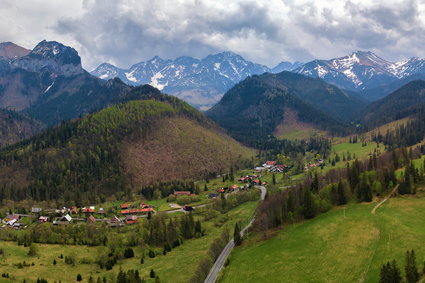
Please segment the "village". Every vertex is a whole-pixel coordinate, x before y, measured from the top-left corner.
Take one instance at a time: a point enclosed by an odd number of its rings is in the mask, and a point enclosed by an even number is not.
[[[50,223],[54,225],[83,224],[90,224],[101,223],[107,225],[112,228],[136,224],[140,218],[149,218],[158,213],[173,213],[177,212],[190,213],[198,207],[203,207],[221,195],[226,197],[230,194],[237,193],[241,191],[250,190],[255,186],[267,185],[267,182],[261,180],[262,175],[254,174],[239,177],[238,183],[231,186],[222,186],[204,196],[207,198],[206,203],[196,206],[185,204],[181,206],[175,203],[169,203],[169,210],[159,212],[157,208],[153,205],[147,204],[146,201],[132,202],[124,202],[108,208],[92,206],[79,207],[75,206],[58,208],[53,209],[51,208],[44,209],[40,207],[32,207],[28,213],[12,213],[10,210],[8,215],[2,219],[2,225],[0,229],[24,229],[31,225],[35,224],[40,225],[44,223]],[[262,173],[266,172],[279,173],[287,172],[290,166],[277,164],[277,161],[267,161],[260,167],[255,167],[254,172]],[[176,199],[182,196],[192,196],[195,194],[190,191],[182,191],[176,188],[172,196]]]

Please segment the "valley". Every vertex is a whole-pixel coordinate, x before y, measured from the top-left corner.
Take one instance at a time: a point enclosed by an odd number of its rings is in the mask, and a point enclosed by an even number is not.
[[[231,51],[224,51],[196,57],[198,53],[166,59],[157,56],[121,69],[111,57],[92,57],[96,61],[107,60],[89,73],[77,50],[60,42],[42,40],[31,50],[7,41],[0,46],[0,282],[109,282],[113,283],[166,282],[415,282],[425,279],[425,251],[421,244],[425,237],[422,212],[425,202],[425,103],[424,58],[388,61],[369,51],[358,51],[328,60],[314,59],[306,63],[282,61],[272,68],[253,62]],[[79,49],[85,59],[88,49]]]

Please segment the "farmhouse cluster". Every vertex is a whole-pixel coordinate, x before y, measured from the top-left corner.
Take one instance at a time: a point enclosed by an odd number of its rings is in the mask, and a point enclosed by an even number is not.
[[[114,207],[107,213],[104,208],[100,207],[97,210],[95,206],[84,207],[78,208],[76,205],[69,208],[64,207],[60,209],[44,209],[37,207],[33,207],[30,214],[8,214],[2,221],[3,225],[2,228],[8,228],[21,229],[32,223],[36,222],[41,223],[52,222],[53,225],[66,225],[70,223],[93,223],[100,222],[109,224],[112,227],[122,226],[124,224],[132,224],[136,223],[138,218],[142,217],[146,217],[148,213],[156,213],[153,207],[143,202],[139,204],[132,204],[124,203],[119,206]],[[115,215],[109,218],[105,217],[108,214],[112,214],[117,211],[123,216],[119,217]]]
[[[254,170],[258,172],[265,172],[265,171],[277,173],[282,173],[286,172],[290,169],[289,166],[288,166],[284,164],[277,164],[277,161],[267,161],[261,166],[255,167]]]

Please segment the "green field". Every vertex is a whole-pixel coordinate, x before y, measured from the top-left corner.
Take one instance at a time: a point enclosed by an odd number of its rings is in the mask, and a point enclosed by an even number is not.
[[[135,253],[135,258],[119,260],[112,270],[108,271],[99,268],[96,262],[97,255],[106,247],[92,247],[84,246],[37,244],[38,254],[35,258],[28,256],[29,247],[18,246],[16,242],[0,242],[0,248],[4,250],[4,255],[0,257],[0,274],[7,273],[14,278],[8,279],[0,277],[0,282],[21,282],[25,279],[35,280],[39,278],[44,278],[51,282],[60,280],[64,282],[75,282],[77,274],[81,274],[85,283],[91,275],[95,279],[104,276],[108,279],[116,278],[119,270],[137,269],[148,282],[155,281],[149,278],[149,273],[152,268],[163,282],[188,282],[200,262],[206,255],[213,240],[219,237],[220,233],[227,226],[231,232],[236,222],[247,223],[252,216],[259,202],[253,201],[242,204],[223,215],[219,213],[216,217],[211,220],[201,223],[207,234],[203,237],[185,241],[183,245],[174,249],[165,256],[159,255],[152,259],[146,256],[144,264],[140,263],[143,248],[137,247],[133,248]],[[66,264],[63,259],[58,258],[62,253],[64,257],[73,254],[76,258],[77,264],[74,266]],[[17,264],[24,261],[31,266],[18,268]],[[157,248],[158,253],[163,248]],[[55,259],[57,264],[52,264]]]
[[[410,197],[390,199],[379,208],[374,216],[370,212],[377,202],[366,204],[351,204],[346,207],[344,216],[344,208],[340,207],[319,216],[314,219],[286,227],[279,231],[272,239],[265,241],[258,235],[235,250],[231,256],[230,263],[225,270],[222,282],[378,282],[380,267],[389,260],[396,259],[404,277],[405,251],[414,248],[420,270],[425,259],[425,225],[425,215],[423,211],[425,204],[425,197]]]

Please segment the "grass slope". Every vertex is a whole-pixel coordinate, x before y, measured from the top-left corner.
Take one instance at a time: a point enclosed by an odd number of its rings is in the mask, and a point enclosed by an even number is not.
[[[405,252],[409,249],[414,249],[417,256],[417,263],[421,264],[425,258],[425,248],[423,244],[425,237],[423,206],[425,205],[425,197],[416,197],[391,199],[380,207],[375,215],[370,214],[376,202],[369,204],[351,204],[344,208],[335,209],[312,220],[289,226],[280,231],[274,238],[260,243],[258,238],[236,249],[225,272],[223,282],[374,282],[378,282],[381,265],[395,258],[403,271],[405,260]]]
[[[284,108],[284,116],[283,120],[276,128],[274,134],[277,138],[283,139],[296,140],[304,140],[309,138],[312,136],[326,136],[328,133],[319,129],[319,128],[312,123],[306,123],[301,121],[298,117],[298,113],[290,108]]]
[[[254,151],[243,147],[234,140],[217,129],[204,127],[197,122],[183,117],[172,117],[163,119],[157,123],[154,131],[145,140],[129,141],[126,142],[121,152],[123,164],[127,171],[134,177],[134,181],[139,184],[146,184],[161,180],[184,179],[204,174],[207,172],[222,172],[228,169],[237,160],[241,158],[249,158],[254,155]],[[149,172],[149,174],[144,174],[141,172]]]

